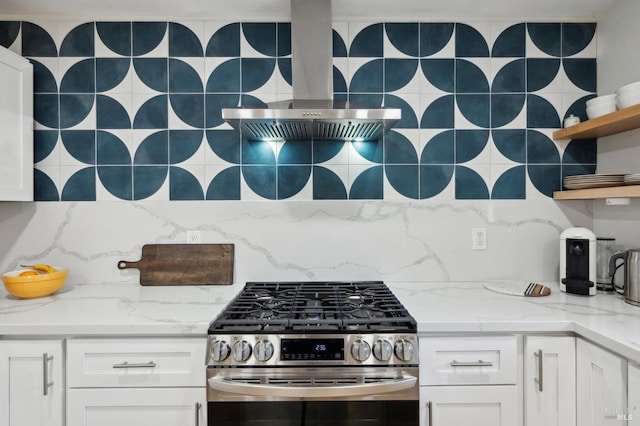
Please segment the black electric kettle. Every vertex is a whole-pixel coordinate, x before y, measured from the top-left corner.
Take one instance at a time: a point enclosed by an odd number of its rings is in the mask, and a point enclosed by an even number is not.
[[[632,249],[625,251],[616,253],[611,256],[609,262],[609,275],[612,280],[612,285],[617,292],[624,295],[626,302],[636,306],[640,306],[640,249]],[[622,287],[616,286],[614,281],[616,272],[619,267],[624,267],[624,277]],[[619,259],[624,262],[616,264]]]

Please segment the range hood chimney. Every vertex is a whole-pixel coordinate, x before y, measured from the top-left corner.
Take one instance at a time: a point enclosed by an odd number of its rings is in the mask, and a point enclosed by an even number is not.
[[[315,139],[352,141],[357,140],[377,140],[401,118],[401,109],[395,109],[357,105],[347,102],[333,101],[333,50],[331,0],[291,0],[291,20],[293,99],[268,104],[264,107],[238,108],[222,108],[222,118],[241,132],[243,136],[250,140],[306,140]]]

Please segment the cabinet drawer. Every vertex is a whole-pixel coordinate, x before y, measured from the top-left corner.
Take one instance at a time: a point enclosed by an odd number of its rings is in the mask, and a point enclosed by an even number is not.
[[[491,337],[448,337],[424,338],[420,339],[420,385],[455,385],[478,384],[515,384],[517,375],[517,336],[493,336]]]
[[[205,386],[205,361],[206,338],[170,339],[160,338],[158,339],[90,339],[68,340],[67,345],[67,386],[71,388],[96,387],[145,387],[168,386]]]

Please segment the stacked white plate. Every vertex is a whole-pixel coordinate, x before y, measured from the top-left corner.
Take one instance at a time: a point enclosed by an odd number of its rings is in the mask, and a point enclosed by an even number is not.
[[[590,174],[584,175],[568,176],[564,178],[563,184],[566,189],[583,189],[604,187],[617,186],[625,184],[625,174]]]
[[[640,103],[640,82],[636,82],[623,86],[616,90],[616,102],[617,108],[621,109],[629,107]]]
[[[640,184],[640,173],[635,173],[637,174],[628,174],[624,176],[624,183],[627,185],[636,185]]]
[[[610,95],[605,95],[596,97],[586,101],[586,112],[589,119],[591,119],[605,115],[616,111],[617,107],[616,102],[617,96],[615,93]]]

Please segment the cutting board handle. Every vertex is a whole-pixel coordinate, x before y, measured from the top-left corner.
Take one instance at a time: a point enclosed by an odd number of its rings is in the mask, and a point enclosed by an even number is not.
[[[118,268],[122,270],[124,269],[131,268],[137,268],[137,265],[141,262],[139,261],[132,262],[128,261],[120,260],[117,265]]]

